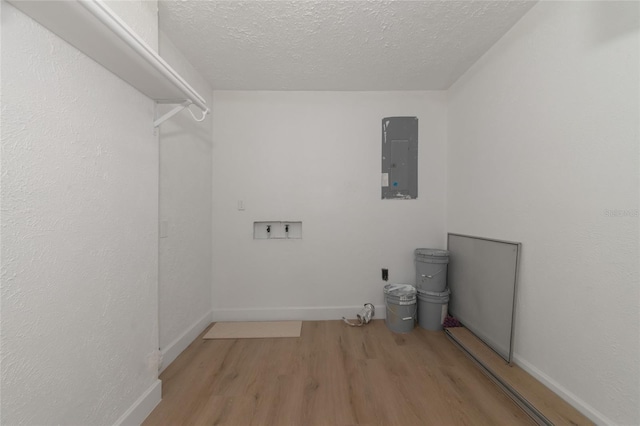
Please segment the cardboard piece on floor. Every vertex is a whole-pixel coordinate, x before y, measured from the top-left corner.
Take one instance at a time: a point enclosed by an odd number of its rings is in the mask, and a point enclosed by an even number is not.
[[[300,337],[302,321],[273,321],[271,322],[221,322],[215,323],[203,338],[206,339],[228,339],[251,338],[271,338]]]

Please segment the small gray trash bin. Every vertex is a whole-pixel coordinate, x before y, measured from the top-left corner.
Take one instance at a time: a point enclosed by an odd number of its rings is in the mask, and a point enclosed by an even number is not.
[[[448,304],[450,296],[450,291],[448,288],[443,292],[432,292],[420,290],[417,291],[418,305],[418,322],[420,327],[429,330],[442,330],[444,321],[447,315],[448,309]]]
[[[392,332],[399,333],[406,333],[412,331],[415,326],[417,307],[416,289],[412,286],[407,284],[386,284],[383,289],[385,297],[386,313],[385,323]]]
[[[416,288],[419,290],[434,292],[440,292],[444,291],[447,285],[447,268],[449,260],[449,251],[439,249],[419,248],[415,250],[416,278]]]

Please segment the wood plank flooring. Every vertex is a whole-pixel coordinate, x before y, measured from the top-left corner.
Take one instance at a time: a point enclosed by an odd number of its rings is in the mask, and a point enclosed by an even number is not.
[[[203,340],[201,335],[160,375],[163,385],[163,399],[142,425],[305,425],[521,425],[534,425],[533,421],[495,385],[441,332],[432,332],[417,328],[411,333],[400,335],[392,334],[380,319],[360,328],[352,328],[340,321],[303,322],[301,338],[216,340]]]
[[[533,377],[516,365],[510,365],[467,329],[463,327],[447,329],[451,334],[469,351],[491,371],[523,397],[555,425],[594,425],[591,421]]]

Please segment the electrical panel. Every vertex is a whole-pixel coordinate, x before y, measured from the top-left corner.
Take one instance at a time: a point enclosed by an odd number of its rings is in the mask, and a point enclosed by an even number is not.
[[[382,199],[415,199],[418,195],[418,117],[388,117],[382,119],[382,176],[381,189]]]

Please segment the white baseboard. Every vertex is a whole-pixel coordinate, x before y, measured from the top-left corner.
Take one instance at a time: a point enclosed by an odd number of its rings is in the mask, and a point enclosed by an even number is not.
[[[161,348],[162,360],[160,371],[161,372],[177,358],[197,337],[205,328],[211,324],[212,320],[212,311],[209,311],[193,324],[171,343],[165,348]]]
[[[547,387],[576,409],[595,423],[599,425],[614,425],[615,423],[598,411],[592,407],[568,390],[527,361],[521,358],[518,354],[514,354],[514,362],[520,367]]]
[[[115,423],[115,426],[139,426],[160,402],[162,394],[161,388],[162,384],[161,380],[156,380],[134,403]]]
[[[357,313],[363,308],[362,304],[357,306],[308,307],[299,307],[295,308],[287,307],[276,308],[222,309],[213,309],[213,321],[267,321],[290,320],[305,320],[309,321],[318,320],[340,320],[343,316],[347,318],[355,318]],[[376,305],[374,319],[384,319],[386,314],[386,310],[384,305]]]

